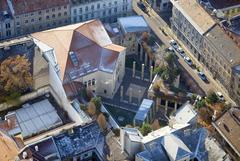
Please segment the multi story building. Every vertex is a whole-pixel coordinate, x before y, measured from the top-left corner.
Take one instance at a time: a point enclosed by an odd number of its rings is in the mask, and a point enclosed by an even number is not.
[[[69,0],[53,0],[49,1],[39,0],[19,0],[17,1],[11,1],[10,6],[11,4],[10,8],[12,8],[12,14],[14,15],[15,23],[15,27],[16,35],[21,35],[26,34],[51,28],[56,28],[54,27],[65,25],[70,23],[69,19],[70,17],[70,7]]]
[[[84,86],[90,89],[97,94],[102,96],[111,97],[115,94],[123,78],[125,71],[125,52],[126,52],[124,47],[113,44],[104,28],[102,24],[99,20],[94,20],[85,22],[49,30],[33,34],[32,33],[32,37],[46,46],[54,48],[54,55],[50,54],[47,58],[57,58],[53,62],[59,71],[58,75],[61,80],[68,97],[75,96],[78,94],[80,88]]]
[[[0,40],[23,35],[47,29],[65,25],[70,23],[70,0],[55,0],[47,2],[48,1],[42,0],[2,0],[0,3],[0,17],[1,21],[0,26]]]
[[[14,22],[13,16],[7,3],[7,0],[1,0],[0,3],[0,40],[12,37],[15,33]]]
[[[210,72],[212,74],[213,78],[220,82],[220,83],[227,92],[232,96],[234,96],[236,101],[239,100],[240,96],[238,85],[240,87],[237,79],[238,75],[236,71],[238,71],[238,67],[240,63],[240,50],[234,42],[222,29],[219,25],[216,25],[206,34],[203,47],[205,56],[204,54],[203,60],[204,64]]]
[[[203,49],[203,43],[204,35],[214,26],[215,22],[207,12],[200,6],[196,0],[171,0],[171,1],[173,5],[171,23],[171,27],[176,36],[191,50],[194,55],[198,60],[202,61],[203,57],[204,57],[202,49]]]
[[[116,1],[110,0],[71,0],[71,22],[74,23],[85,21],[98,18],[99,20],[100,18],[102,22],[116,22],[118,17],[126,16],[132,14],[132,0],[114,0]]]

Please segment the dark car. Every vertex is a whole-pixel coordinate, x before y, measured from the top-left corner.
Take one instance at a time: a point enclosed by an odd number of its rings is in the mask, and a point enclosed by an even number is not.
[[[208,80],[206,76],[203,72],[199,72],[198,74],[201,79],[205,82],[208,82]]]
[[[138,6],[143,12],[148,13],[148,9],[147,8],[144,4],[143,2],[138,2],[137,4]]]

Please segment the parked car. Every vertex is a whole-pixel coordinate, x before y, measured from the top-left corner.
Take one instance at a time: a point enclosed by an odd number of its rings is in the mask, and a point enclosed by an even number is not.
[[[186,56],[185,53],[181,47],[179,47],[176,49],[179,54],[184,58]]]
[[[184,59],[186,63],[190,66],[194,65],[193,64],[192,61],[189,57],[185,56]]]
[[[225,99],[221,92],[216,92],[216,96],[217,95],[219,100],[221,101],[225,101]]]
[[[143,2],[138,2],[137,4],[138,6],[143,12],[148,13],[149,12],[147,8],[144,4]]]
[[[175,49],[177,49],[179,47],[176,41],[172,39],[172,40],[169,41],[170,45]]]
[[[208,80],[206,76],[203,72],[198,72],[199,77],[205,82],[209,81]]]

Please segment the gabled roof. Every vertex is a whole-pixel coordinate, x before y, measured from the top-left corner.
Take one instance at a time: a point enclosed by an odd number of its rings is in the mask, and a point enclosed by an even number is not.
[[[17,15],[32,12],[40,10],[45,10],[43,9],[51,8],[64,5],[68,5],[70,3],[69,0],[52,0],[48,1],[44,0],[13,0],[12,3],[16,16]]]
[[[59,63],[61,79],[64,80],[64,77],[70,75],[70,77],[77,78],[86,74],[99,70],[110,73],[114,71],[119,52],[121,52],[126,49],[124,47],[113,44],[104,28],[102,24],[99,20],[93,20],[85,22],[62,27],[32,34],[32,36],[42,42],[55,49],[58,65]],[[74,66],[69,57],[69,52],[74,52],[77,58],[78,66]]]
[[[178,138],[172,134],[171,134],[164,136],[164,137],[162,141],[162,145],[166,151],[171,161],[172,160],[179,160],[191,154],[191,152],[187,146]]]
[[[19,149],[13,139],[2,131],[0,129],[0,150],[1,148],[0,153],[0,160],[2,161],[11,160],[15,160],[17,157],[19,150]]]

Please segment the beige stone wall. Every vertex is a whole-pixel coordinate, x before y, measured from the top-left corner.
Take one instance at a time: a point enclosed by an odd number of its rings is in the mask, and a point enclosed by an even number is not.
[[[70,19],[69,21],[70,15],[70,6],[69,4],[67,5],[61,6],[45,9],[29,13],[19,15],[15,15],[15,26],[16,34],[19,35],[30,33],[56,27],[65,25],[70,23]]]

